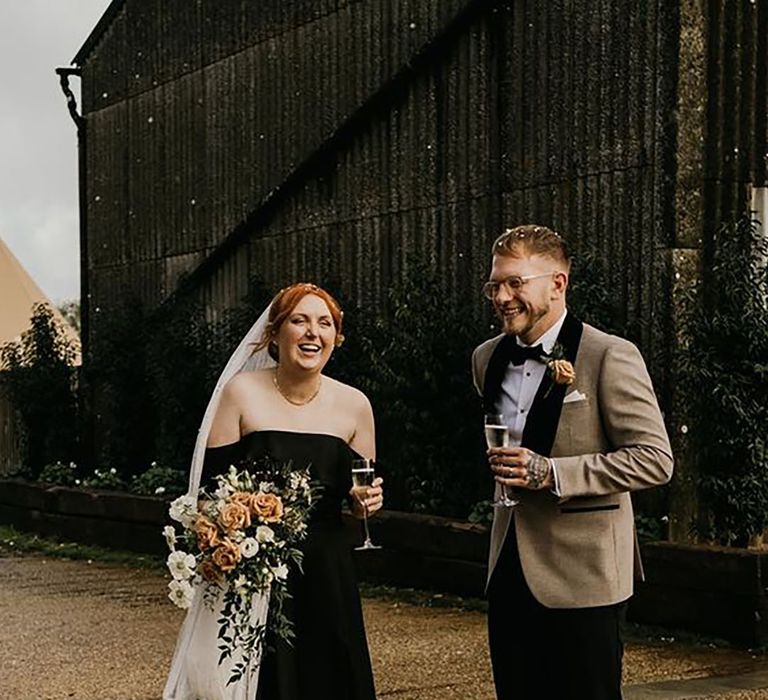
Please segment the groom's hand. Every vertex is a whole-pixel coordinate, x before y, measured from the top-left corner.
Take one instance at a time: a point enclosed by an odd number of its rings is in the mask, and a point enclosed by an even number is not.
[[[496,481],[504,486],[534,490],[552,489],[554,485],[551,464],[549,459],[523,447],[501,447],[488,449],[489,462]]]

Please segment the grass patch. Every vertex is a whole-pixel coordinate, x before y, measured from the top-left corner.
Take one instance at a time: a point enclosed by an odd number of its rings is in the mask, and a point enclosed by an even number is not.
[[[33,553],[51,557],[55,557],[76,560],[95,561],[138,568],[162,570],[165,565],[164,559],[157,556],[124,551],[42,537],[38,535],[19,531],[12,527],[2,525],[0,529],[0,556],[15,556],[26,553]]]

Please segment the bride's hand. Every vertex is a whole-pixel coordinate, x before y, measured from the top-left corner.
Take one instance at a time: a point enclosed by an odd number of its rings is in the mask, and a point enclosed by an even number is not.
[[[371,487],[354,487],[350,490],[351,502],[351,510],[353,515],[361,520],[364,516],[366,506],[367,508],[367,515],[370,516],[383,507],[383,479],[376,476]]]

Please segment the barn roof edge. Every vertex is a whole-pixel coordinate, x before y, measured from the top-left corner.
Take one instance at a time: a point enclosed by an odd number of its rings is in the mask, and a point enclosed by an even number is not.
[[[103,14],[71,62],[73,65],[82,66],[88,59],[93,50],[99,42],[125,4],[126,0],[113,0]]]

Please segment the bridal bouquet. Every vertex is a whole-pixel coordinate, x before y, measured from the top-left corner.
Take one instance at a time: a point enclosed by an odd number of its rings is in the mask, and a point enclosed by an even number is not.
[[[224,596],[218,636],[221,663],[237,649],[241,660],[234,666],[229,683],[236,682],[243,674],[252,655],[262,644],[267,627],[278,637],[289,640],[294,636],[291,624],[283,612],[289,564],[301,568],[302,552],[296,547],[306,536],[308,515],[316,495],[307,470],[293,471],[291,464],[264,460],[245,465],[242,471],[231,465],[227,473],[215,477],[217,488],[210,494],[202,488],[198,500],[186,494],[170,504],[169,517],[182,525],[183,531],[179,536],[173,526],[166,526],[163,531],[170,550],[167,565],[173,578],[169,585],[169,597],[179,607],[188,609],[195,595],[203,595],[203,601],[212,607],[219,594]],[[269,613],[266,623],[254,621],[251,613],[254,596],[270,595]]]

